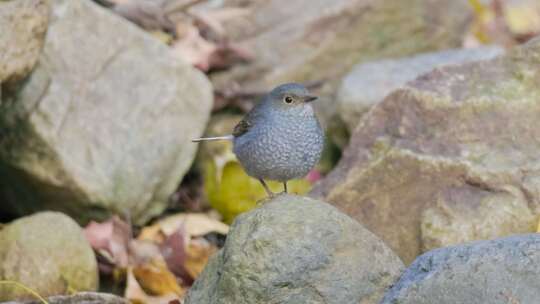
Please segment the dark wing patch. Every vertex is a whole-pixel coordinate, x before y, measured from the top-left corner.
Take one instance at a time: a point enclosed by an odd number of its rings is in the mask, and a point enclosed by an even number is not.
[[[251,124],[246,118],[243,119],[234,127],[233,134],[234,137],[238,137],[244,134],[250,130]]]

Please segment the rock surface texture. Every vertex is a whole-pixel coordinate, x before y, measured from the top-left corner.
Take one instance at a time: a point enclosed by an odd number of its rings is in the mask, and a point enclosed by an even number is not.
[[[53,212],[43,212],[16,220],[0,230],[0,280],[14,281],[23,284],[44,297],[68,293],[70,290],[85,291],[95,291],[98,286],[98,271],[95,256],[82,231],[78,224],[64,214]],[[0,286],[0,301],[20,299],[34,299],[28,292],[14,285],[4,285]]]
[[[66,296],[56,296],[50,297],[46,299],[49,304],[129,304],[130,302],[123,298],[109,294],[102,293],[88,292],[82,292],[74,295]],[[6,302],[1,304],[43,304],[43,302],[34,300],[30,300],[28,301],[20,301]]]
[[[21,215],[39,209],[54,209],[76,216],[79,221],[106,217],[111,213],[130,214],[136,223],[144,222],[164,210],[168,199],[191,164],[197,147],[189,141],[202,133],[209,115],[213,97],[211,86],[203,74],[175,58],[166,46],[127,21],[89,1],[54,0],[50,24],[43,53],[37,67],[28,81],[13,100],[4,104],[0,111],[0,183],[1,208]]]
[[[0,83],[13,83],[26,77],[35,65],[43,45],[48,23],[50,4],[49,0],[5,0],[0,2]]]
[[[492,60],[440,68],[419,78],[393,93],[371,109],[361,121],[352,137],[350,145],[336,169],[315,188],[311,195],[323,198],[360,222],[386,242],[408,264],[423,251],[462,242],[535,231],[540,199],[540,131],[538,124],[540,112],[540,39],[536,39],[506,55]]]
[[[367,112],[372,106],[382,100],[390,93],[401,86],[423,74],[428,72],[437,67],[452,64],[491,59],[499,55],[503,54],[504,50],[499,47],[481,47],[473,49],[463,49],[447,50],[438,52],[421,54],[416,56],[396,59],[388,59],[358,64],[353,69],[342,81],[337,93],[340,115],[350,131],[353,131],[363,114]]]
[[[248,9],[250,13],[238,18],[232,18],[224,25],[232,40],[254,52],[256,60],[250,65],[237,68],[223,75],[224,87],[228,87],[231,80],[242,82],[247,86],[261,86],[266,89],[279,83],[294,81],[310,81],[324,79],[329,80],[348,71],[354,64],[368,59],[408,55],[424,51],[444,49],[460,45],[463,34],[467,27],[471,11],[466,0],[450,1],[437,0],[433,1],[414,0],[404,1],[341,0],[335,1],[315,0],[292,0],[285,3],[280,0],[253,0],[249,1],[227,0],[224,5],[238,6],[242,5]]]
[[[213,257],[186,297],[186,304],[265,303],[378,303],[387,287],[400,275],[403,265],[397,256],[381,241],[355,221],[326,203],[298,196],[280,195],[256,209],[237,217],[228,235],[225,247]]]
[[[452,304],[456,303],[479,304],[506,304],[510,303],[529,304],[538,303],[540,295],[540,234],[530,234],[489,241],[481,241],[453,247],[443,248],[431,251],[417,258],[385,296],[381,304]]]

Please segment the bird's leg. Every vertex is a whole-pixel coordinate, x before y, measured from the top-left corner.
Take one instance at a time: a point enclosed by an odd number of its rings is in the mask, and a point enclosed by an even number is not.
[[[267,194],[269,197],[273,197],[274,195],[274,194],[270,189],[266,183],[263,179],[259,179],[260,182],[264,188],[267,193]]]
[[[283,182],[284,189],[284,193],[288,193],[287,184],[286,180],[285,182]]]

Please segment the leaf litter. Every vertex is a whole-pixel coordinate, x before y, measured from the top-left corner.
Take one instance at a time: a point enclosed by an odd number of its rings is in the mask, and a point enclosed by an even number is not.
[[[219,249],[217,244],[208,240],[206,236],[216,234],[226,236],[230,227],[205,213],[181,213],[168,216],[140,230],[137,237],[133,236],[131,226],[116,215],[103,223],[90,222],[83,231],[98,258],[99,268],[102,275],[112,275],[117,282],[125,282],[124,297],[135,303],[154,304],[169,303],[175,300],[181,301],[189,288],[202,271],[208,260]]]

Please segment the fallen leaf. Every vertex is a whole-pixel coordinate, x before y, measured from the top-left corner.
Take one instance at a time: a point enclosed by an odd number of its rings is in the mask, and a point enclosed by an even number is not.
[[[124,297],[131,301],[131,303],[138,304],[167,304],[172,301],[177,300],[178,296],[176,293],[172,292],[166,295],[156,296],[148,295],[141,286],[134,275],[132,267],[129,267],[127,273],[127,281],[126,288],[124,293]]]
[[[118,217],[115,216],[105,222],[99,223],[92,221],[85,227],[84,232],[85,236],[93,249],[115,267],[124,268],[128,266],[128,247],[131,237],[131,227],[125,222]]]
[[[191,276],[187,269],[185,265],[188,258],[187,250],[186,246],[190,241],[186,236],[185,231],[182,226],[179,229],[165,239],[163,243],[160,246],[161,253],[166,262],[169,269],[177,276],[182,279],[183,283],[189,286],[194,282],[195,277]]]
[[[208,65],[210,70],[214,70],[225,69],[235,64],[240,63],[245,63],[249,62],[254,59],[254,54],[245,48],[233,43],[227,42],[218,43],[216,48],[209,56],[208,61]]]
[[[191,238],[201,236],[213,232],[215,232],[226,235],[229,229],[229,226],[217,220],[213,219],[204,213],[180,213],[178,214],[172,215],[158,221],[153,225],[143,228],[138,237],[139,240],[150,240],[159,242],[163,242],[165,238],[170,236],[174,233],[181,227],[184,229],[186,238]]]
[[[210,256],[214,254],[218,249],[217,247],[202,237],[191,239],[187,239],[183,227],[180,227],[176,232],[169,236],[161,246],[161,251],[164,258],[167,263],[169,269],[176,275],[181,278],[184,283],[190,286],[200,274],[206,265]]]
[[[204,39],[200,34],[199,29],[192,24],[184,23],[180,23],[176,25],[176,31],[179,39],[172,43],[172,47],[175,54],[192,65],[204,71],[208,71],[210,67],[209,57],[217,48],[215,44]]]
[[[140,286],[148,295],[157,296],[161,296],[168,295],[172,293],[176,294],[178,296],[182,296],[185,292],[179,285],[175,276],[167,267],[166,263],[161,256],[157,256],[147,263],[145,263],[138,265],[132,267],[133,274]]]
[[[218,249],[203,238],[192,239],[187,248],[187,258],[184,267],[191,277],[197,278],[203,270],[207,263],[209,259]]]
[[[223,217],[225,223],[231,223],[237,215],[250,210],[256,206],[258,201],[267,197],[267,195],[264,189],[257,180],[250,177],[246,174],[241,165],[237,160],[227,162],[222,168],[218,168],[218,164],[214,160],[215,156],[204,156],[208,159],[201,158],[201,163],[204,174],[204,184],[206,195],[211,206],[219,212]],[[305,194],[311,189],[311,183],[305,179],[299,179],[288,182],[288,189],[290,193]],[[284,190],[281,182],[269,181],[268,185],[273,192],[278,193]],[[216,178],[219,174],[220,177]]]
[[[136,265],[150,262],[156,257],[162,256],[160,250],[159,245],[154,242],[147,240],[141,240],[135,239],[130,242],[129,247],[129,251],[130,255],[129,264],[132,265]]]

